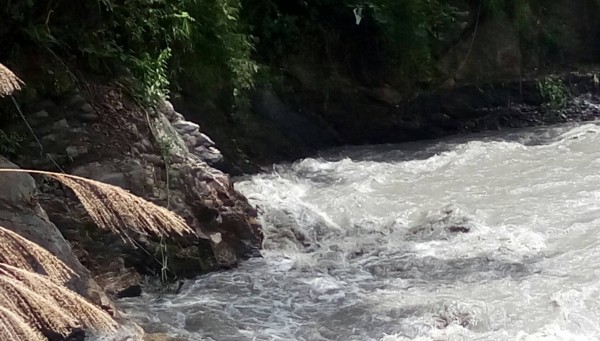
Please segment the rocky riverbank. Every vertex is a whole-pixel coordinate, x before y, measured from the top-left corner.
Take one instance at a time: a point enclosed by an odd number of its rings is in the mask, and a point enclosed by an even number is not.
[[[111,300],[141,294],[143,276],[148,275],[173,281],[220,269],[236,266],[241,260],[258,255],[262,240],[262,234],[255,210],[242,195],[234,190],[228,175],[212,167],[225,161],[210,138],[202,133],[198,124],[187,121],[166,101],[154,109],[145,109],[121,96],[118,91],[106,88],[95,88],[92,99],[77,92],[50,100],[24,106],[24,116],[36,137],[23,124],[12,128],[27,138],[19,155],[15,155],[10,161],[2,159],[2,167],[17,167],[74,174],[118,186],[149,201],[168,208],[181,216],[200,236],[199,240],[188,240],[181,237],[154,239],[136,232],[132,225],[128,233],[135,243],[127,243],[116,234],[99,230],[71,190],[49,179],[21,174],[3,174],[0,178],[2,193],[0,197],[0,224],[49,250],[76,272],[77,278],[69,288],[116,315]]]

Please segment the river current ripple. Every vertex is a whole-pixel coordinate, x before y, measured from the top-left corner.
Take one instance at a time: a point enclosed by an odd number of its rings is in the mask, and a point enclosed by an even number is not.
[[[467,136],[427,142],[339,149],[293,163],[276,166],[269,172],[237,180],[235,187],[259,207],[266,236],[263,257],[245,262],[237,269],[209,274],[185,283],[179,295],[151,295],[120,301],[121,309],[150,331],[167,333],[185,340],[247,341],[278,340],[332,341],[467,340],[600,340],[600,127],[595,124],[581,124]]]

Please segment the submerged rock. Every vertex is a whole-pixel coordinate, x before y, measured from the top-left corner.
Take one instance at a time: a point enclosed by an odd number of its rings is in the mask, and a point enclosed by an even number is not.
[[[451,238],[453,235],[461,233],[468,233],[475,229],[475,225],[471,218],[462,214],[459,210],[452,207],[447,207],[438,212],[429,212],[425,213],[416,224],[408,229],[406,238],[410,240],[443,240]]]

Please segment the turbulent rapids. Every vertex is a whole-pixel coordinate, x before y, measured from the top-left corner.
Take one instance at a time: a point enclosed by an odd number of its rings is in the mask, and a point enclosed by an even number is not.
[[[178,295],[148,295],[122,302],[122,307],[148,330],[167,333],[185,340],[241,341],[246,340],[366,341],[429,340],[598,340],[600,336],[600,166],[600,126],[587,124],[513,131],[408,144],[341,149],[291,164],[275,166],[272,172],[238,180],[235,186],[259,207],[266,236],[264,258],[247,261],[238,269],[210,274],[186,283]]]

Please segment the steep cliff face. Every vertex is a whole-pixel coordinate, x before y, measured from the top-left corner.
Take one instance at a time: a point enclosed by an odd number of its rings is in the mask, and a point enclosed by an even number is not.
[[[110,285],[112,295],[127,295],[123,290],[139,284],[140,274],[160,275],[170,278],[189,277],[213,270],[235,266],[242,259],[259,255],[262,237],[256,211],[243,196],[235,191],[227,175],[209,166],[222,163],[222,156],[209,137],[201,133],[198,125],[184,120],[167,101],[156,109],[145,109],[125,99],[115,90],[99,87],[92,90],[93,98],[86,98],[77,93],[25,106],[25,116],[40,141],[29,138],[15,161],[20,167],[63,172],[82,176],[121,187],[136,195],[166,207],[182,216],[200,235],[200,241],[177,239],[154,240],[135,233],[134,228],[129,232],[135,241],[135,245],[126,243],[116,235],[98,230],[74,195],[67,189],[55,183],[39,178],[40,190],[39,201],[48,214],[44,221],[30,223],[32,230],[40,224],[56,224],[55,234],[62,242],[45,241],[48,246],[54,248],[68,246],[58,231],[71,243],[78,260],[69,253],[72,262],[85,270],[81,263],[104,285]],[[23,132],[23,136],[31,136],[24,126],[13,127]]]

